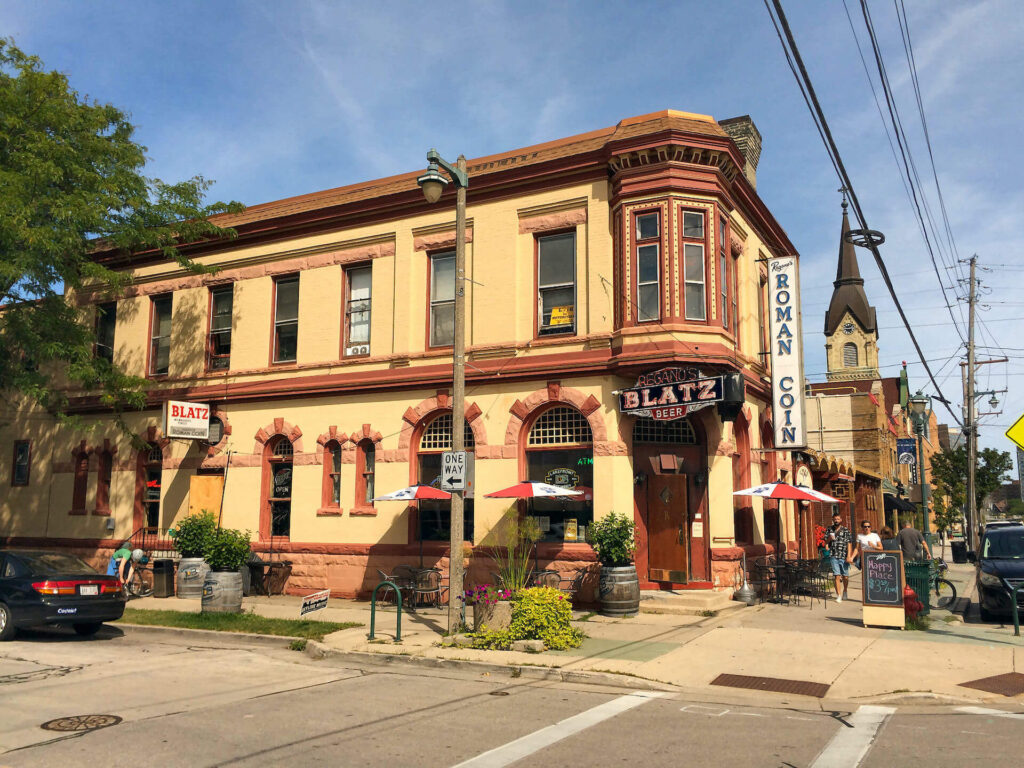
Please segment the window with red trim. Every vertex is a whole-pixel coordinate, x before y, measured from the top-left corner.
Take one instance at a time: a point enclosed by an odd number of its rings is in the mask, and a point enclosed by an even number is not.
[[[275,279],[273,358],[273,363],[294,363],[297,358],[298,314],[299,302],[299,275],[293,275]]]
[[[14,440],[11,482],[11,486],[25,486],[29,485],[31,461],[31,443],[27,440]]]
[[[372,500],[375,495],[375,447],[373,441],[367,438],[357,443],[356,460],[356,478],[355,503],[357,508],[365,508],[374,506]]]
[[[290,537],[290,527],[293,469],[293,457],[294,449],[292,444],[285,436],[278,436],[267,443],[264,452],[264,459],[269,471],[269,481],[266,491],[268,495],[266,501],[269,508],[270,526],[270,535],[276,537]]]
[[[75,511],[85,511],[88,477],[88,454],[84,451],[77,453],[74,459],[74,478],[72,508]]]
[[[658,321],[661,317],[661,308],[660,304],[661,286],[660,264],[661,260],[661,235],[660,212],[655,211],[635,214],[635,254],[636,322]]]
[[[768,354],[766,305],[767,279],[765,276],[761,276],[759,282],[759,287],[757,295],[757,304],[759,331],[759,350],[761,363],[767,366],[767,352]]]
[[[565,334],[574,334],[576,329],[576,232],[536,237],[538,293],[538,317],[537,328],[538,336]]]
[[[721,300],[720,311],[723,329],[730,329],[730,274],[726,243],[726,218],[720,217],[720,224],[718,256],[719,266],[719,288]]]
[[[141,476],[143,486],[142,501],[143,523],[148,528],[159,528],[162,484],[162,471],[163,455],[161,447],[155,443],[150,443],[148,449],[141,454],[138,471]]]
[[[453,417],[451,412],[438,414],[424,426],[416,448],[417,475],[419,483],[438,488],[441,480],[443,452],[453,450]],[[419,537],[426,541],[450,541],[451,500],[422,500],[417,502],[419,519]],[[469,423],[463,421],[464,450],[468,452],[467,480],[471,487],[474,480],[475,463],[472,457],[475,446],[474,437]],[[463,512],[463,537],[465,541],[473,542],[474,530],[474,502],[472,497],[465,497]]]
[[[101,451],[98,456],[97,494],[96,497],[96,511],[109,512],[110,508],[110,491],[112,476],[112,454],[108,451]]]
[[[732,460],[733,486],[735,490],[750,488],[750,442],[747,423],[743,417],[739,415],[734,422],[734,431],[736,450]],[[750,497],[734,497],[734,534],[737,545],[753,543],[754,535],[753,509],[751,505]]]
[[[171,345],[171,335],[173,295],[165,295],[151,298],[152,313],[151,328],[151,339],[149,367],[149,374],[153,376],[166,375],[169,371],[169,361]]]
[[[451,346],[454,342],[454,307],[456,276],[455,270],[455,251],[430,255],[429,324],[429,347]]]
[[[707,313],[705,247],[705,217],[703,212],[682,210],[683,225],[681,239],[683,255],[684,299],[684,315],[687,320],[707,321]]]
[[[370,335],[372,275],[371,265],[345,269],[346,294],[345,317],[345,337],[344,356],[370,355]]]
[[[339,441],[333,440],[324,445],[323,460],[323,472],[322,507],[330,507],[335,508],[340,507],[341,475],[341,466],[342,450]]]
[[[231,341],[232,337],[233,285],[213,287],[210,292],[210,305],[209,328],[207,347],[207,371],[227,371],[230,367]]]
[[[114,356],[114,342],[116,322],[116,311],[117,303],[115,301],[96,305],[95,332],[96,339],[94,349],[95,357],[104,359],[112,363]]]

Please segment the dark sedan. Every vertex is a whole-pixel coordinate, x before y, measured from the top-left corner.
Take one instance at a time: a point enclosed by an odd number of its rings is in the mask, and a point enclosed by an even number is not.
[[[989,620],[998,617],[1008,617],[1012,615],[1011,592],[1018,586],[1024,583],[1024,525],[994,527],[985,531],[976,563],[976,578],[979,606],[982,619]],[[1018,595],[1018,609],[1024,617],[1024,589]]]
[[[123,615],[126,599],[120,581],[116,576],[103,575],[75,556],[57,552],[0,550],[0,640],[11,639],[18,628],[46,624],[71,625],[80,636],[94,635],[103,622],[117,620]]]

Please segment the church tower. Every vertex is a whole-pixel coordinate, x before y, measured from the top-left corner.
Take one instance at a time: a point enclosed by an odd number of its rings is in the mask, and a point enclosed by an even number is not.
[[[879,378],[877,345],[878,333],[875,308],[869,304],[864,289],[864,281],[859,272],[854,245],[846,241],[845,236],[850,230],[847,208],[848,204],[844,196],[838,268],[832,298],[825,316],[825,327],[827,367],[827,381],[871,379]]]

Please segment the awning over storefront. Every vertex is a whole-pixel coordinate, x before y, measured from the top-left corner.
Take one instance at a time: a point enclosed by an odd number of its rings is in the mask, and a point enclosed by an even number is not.
[[[888,494],[884,494],[884,507],[886,512],[894,511],[902,511],[911,512],[916,511],[916,506],[908,500]]]

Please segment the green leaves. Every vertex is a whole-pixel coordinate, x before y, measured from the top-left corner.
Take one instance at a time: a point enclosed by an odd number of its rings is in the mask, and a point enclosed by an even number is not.
[[[250,532],[231,529],[222,528],[214,530],[207,538],[204,553],[204,558],[213,571],[239,571],[248,560],[250,553]]]
[[[967,501],[967,492],[968,460],[966,447],[962,446],[954,450],[948,450],[932,455],[930,463],[931,475],[930,482],[942,494],[950,496],[950,509],[960,509]],[[987,448],[978,452],[977,457],[978,461],[975,474],[975,489],[976,505],[980,507],[985,497],[999,487],[1012,468],[1012,458],[1008,452]]]
[[[632,518],[622,514],[612,512],[591,524],[588,530],[588,540],[592,545],[601,563],[606,566],[617,567],[632,564],[636,546],[634,536],[635,524]]]
[[[186,517],[177,524],[173,538],[175,547],[182,557],[192,558],[205,556],[209,539],[215,531],[217,526],[216,517],[210,512],[205,511]]]

